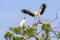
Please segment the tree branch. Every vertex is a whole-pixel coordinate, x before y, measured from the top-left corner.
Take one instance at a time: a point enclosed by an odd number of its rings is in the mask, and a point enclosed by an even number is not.
[[[56,12],[56,18],[52,19],[54,20],[51,20],[43,19],[49,22],[50,23],[51,23],[57,19],[58,18],[58,14]]]
[[[57,19],[58,18],[58,14],[56,12],[56,18],[55,18],[48,23],[51,23]]]
[[[55,27],[53,28],[50,29],[55,29],[60,28],[60,27]]]
[[[28,40],[28,37],[26,33],[24,36],[24,40]]]
[[[38,35],[42,32],[40,30],[36,35]]]
[[[56,36],[56,32],[59,32],[56,30],[51,30]]]
[[[56,36],[51,36],[53,37],[49,37],[52,38],[56,38]]]

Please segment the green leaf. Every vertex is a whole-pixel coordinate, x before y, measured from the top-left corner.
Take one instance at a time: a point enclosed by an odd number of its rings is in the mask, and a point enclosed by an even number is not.
[[[57,38],[60,38],[60,32],[57,33]]]
[[[12,37],[12,33],[8,31],[7,31],[4,36],[5,39],[10,38]]]
[[[31,38],[32,35],[33,37],[34,35],[37,31],[37,29],[32,27],[29,28],[28,27],[24,33],[28,34]]]
[[[48,23],[46,24],[42,24],[42,27],[41,25],[42,30],[43,30],[48,34],[50,31],[50,27],[52,26]]]
[[[15,37],[14,35],[13,38],[10,40],[22,40],[24,38],[17,36]]]

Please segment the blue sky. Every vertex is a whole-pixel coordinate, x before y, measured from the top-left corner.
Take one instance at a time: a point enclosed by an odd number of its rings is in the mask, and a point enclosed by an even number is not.
[[[42,18],[51,20],[55,18],[56,13],[58,13],[59,18],[60,16],[60,0],[0,0],[0,40],[6,40],[4,38],[4,34],[8,29],[9,31],[9,27],[12,26],[18,26],[20,22],[23,18],[24,17],[26,17],[27,21],[26,20],[26,25],[28,25],[34,21],[33,19],[34,18],[28,15],[23,14],[21,13],[21,9],[25,9],[23,8],[27,9],[31,9],[35,11],[36,10],[44,3],[46,3],[47,7],[44,13],[44,15],[43,13],[41,20]],[[52,22],[53,26],[58,26],[60,21],[60,18],[58,19],[53,23]],[[56,39],[55,38],[55,40],[56,40]]]

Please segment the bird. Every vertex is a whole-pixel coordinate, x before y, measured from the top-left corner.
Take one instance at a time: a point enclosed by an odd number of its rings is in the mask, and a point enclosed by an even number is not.
[[[43,24],[47,22],[40,20],[38,20],[34,22],[28,27],[37,27],[39,23],[40,24]]]
[[[33,17],[37,17],[40,18],[40,17],[44,12],[46,8],[46,4],[44,2],[39,8],[37,11],[33,11],[30,9],[22,9],[21,12],[25,14],[27,14]]]
[[[40,20],[34,22],[29,26],[32,27],[37,27],[38,24],[40,24]]]
[[[22,21],[20,23],[20,27],[23,27],[25,24],[26,20],[25,16]]]

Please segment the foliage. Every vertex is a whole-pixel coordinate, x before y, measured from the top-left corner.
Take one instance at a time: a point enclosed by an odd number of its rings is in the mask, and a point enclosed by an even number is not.
[[[12,37],[12,33],[8,31],[7,31],[4,36],[5,40],[7,38],[11,38]]]
[[[40,34],[36,32],[38,31],[37,27],[26,27],[26,26],[20,27],[20,26],[12,27],[10,28],[10,31],[7,31],[4,36],[4,38],[9,40],[10,39],[10,40],[24,40],[24,37],[26,33],[28,37],[27,39],[31,38],[31,37],[35,37],[36,38],[36,40],[51,40],[50,36],[49,35],[52,30],[51,27],[50,23],[44,23],[41,25],[41,30],[43,30],[44,31],[44,33],[42,33],[41,37],[36,37],[37,36]],[[60,38],[60,32],[57,33],[57,34],[55,34],[57,38]],[[53,30],[53,33],[55,33],[55,31]],[[38,35],[35,34],[38,34]],[[19,35],[18,35],[19,34]],[[38,39],[37,38],[38,38]]]
[[[21,26],[12,27],[11,26],[10,31],[7,31],[4,36],[4,38],[10,40],[8,39],[13,40],[25,40],[24,37],[26,33],[28,37],[27,39],[31,38],[32,37],[36,38],[36,40],[51,40],[52,36],[51,38],[49,35],[52,30],[53,34],[54,32],[57,38],[60,38],[60,32],[57,32],[57,35],[54,30],[51,29],[51,24],[49,23],[42,23],[41,28],[42,31],[43,29],[44,33],[42,33],[41,37],[36,37],[40,34],[36,32],[38,31],[37,27],[25,27],[27,26],[19,27]],[[18,34],[19,34],[19,35],[18,36]],[[37,34],[38,34],[38,35],[37,36]]]
[[[47,23],[43,23],[42,26],[42,30],[44,30],[47,34],[51,31],[50,30],[51,25],[49,23],[45,24]]]
[[[24,36],[26,34],[30,37],[34,36],[35,32],[36,34],[37,28],[33,28],[33,27],[26,28],[26,26],[21,27],[19,26],[15,27],[11,27],[10,29],[10,32],[8,31],[5,33],[4,38],[7,38],[5,39],[9,38],[12,40],[22,40],[23,37],[22,36]],[[20,36],[21,34],[21,37],[17,36],[16,37],[14,36],[19,34]],[[14,34],[15,34],[15,35],[11,35]],[[12,37],[13,38],[11,38],[11,37]]]
[[[60,38],[60,32],[57,33],[57,38]]]

